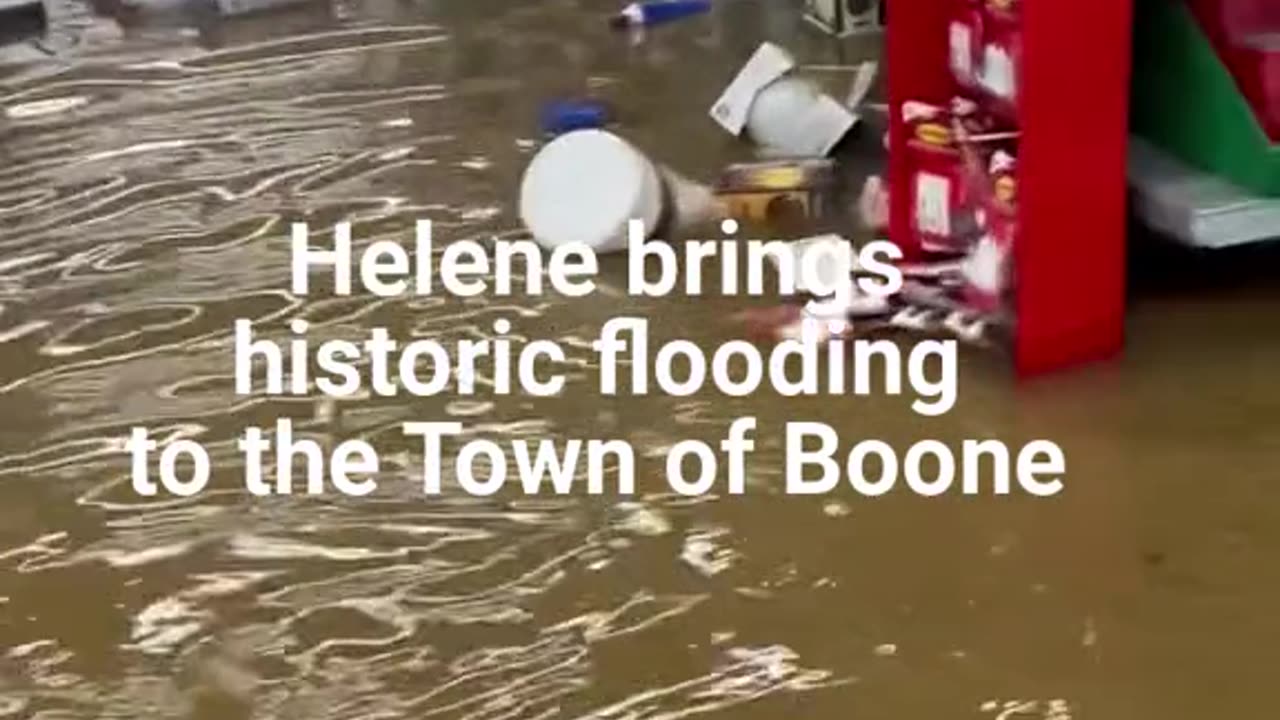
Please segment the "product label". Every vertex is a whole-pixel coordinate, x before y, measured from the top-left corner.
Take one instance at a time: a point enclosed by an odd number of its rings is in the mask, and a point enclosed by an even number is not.
[[[951,192],[951,181],[945,177],[929,173],[920,173],[916,178],[915,199],[916,228],[922,233],[943,237],[950,236],[951,227],[949,207]]]
[[[995,197],[997,201],[1006,206],[1012,207],[1016,197],[1016,182],[1012,176],[1001,176],[996,181],[994,185]]]
[[[1009,99],[1014,98],[1015,83],[1014,68],[1012,60],[1007,52],[999,46],[991,45],[985,49],[983,67],[984,86],[998,97]]]
[[[757,172],[754,178],[754,184],[761,189],[772,189],[776,190],[797,188],[803,185],[805,178],[804,173],[797,167],[783,167],[764,168]]]
[[[743,130],[751,107],[757,95],[766,87],[795,67],[796,61],[787,51],[776,45],[766,42],[761,45],[712,107],[710,113],[711,117],[729,133],[737,135]]]
[[[982,238],[966,259],[963,266],[963,275],[973,289],[985,294],[996,295],[1002,292],[1004,288],[1005,254],[998,244],[989,236]]]
[[[950,47],[952,72],[958,79],[966,81],[973,77],[973,36],[971,28],[961,23],[953,23],[950,28]]]
[[[951,131],[946,127],[938,123],[925,123],[918,126],[916,132],[916,137],[921,141],[929,145],[936,146],[949,146],[953,140]]]

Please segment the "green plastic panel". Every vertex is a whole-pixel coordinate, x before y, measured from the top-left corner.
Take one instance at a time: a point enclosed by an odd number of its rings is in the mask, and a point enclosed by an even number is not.
[[[1234,79],[1189,8],[1179,0],[1137,0],[1135,31],[1133,89],[1131,113],[1134,133],[1195,166],[1222,177],[1250,191],[1268,196],[1280,196],[1280,145],[1272,143]]]

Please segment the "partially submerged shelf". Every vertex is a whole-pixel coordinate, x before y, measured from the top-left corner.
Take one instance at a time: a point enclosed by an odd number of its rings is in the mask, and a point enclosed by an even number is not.
[[[1139,138],[1133,138],[1130,145],[1128,175],[1134,198],[1134,212],[1146,225],[1190,246],[1205,248],[1223,248],[1280,238],[1280,198],[1257,196],[1218,176],[1198,170]]]

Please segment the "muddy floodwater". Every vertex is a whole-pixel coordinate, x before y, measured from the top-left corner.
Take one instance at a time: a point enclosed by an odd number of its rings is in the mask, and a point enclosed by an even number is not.
[[[751,154],[716,129],[705,110],[761,39],[781,41],[811,63],[841,64],[878,56],[875,41],[826,42],[800,24],[795,2],[724,1],[709,15],[633,38],[606,30],[610,1],[338,0],[220,24],[188,10],[75,26],[53,47],[7,49],[0,65],[0,524],[0,718],[544,719],[661,720],[704,718],[1153,720],[1274,717],[1280,654],[1280,355],[1275,251],[1224,261],[1162,250],[1139,253],[1127,356],[1116,363],[1018,386],[990,352],[964,353],[958,407],[941,418],[921,419],[905,397],[598,397],[589,341],[612,314],[648,316],[656,337],[690,338],[709,350],[741,330],[728,319],[748,301],[719,298],[628,299],[621,263],[605,261],[598,293],[588,300],[289,295],[289,223],[353,220],[358,243],[410,237],[415,219],[433,218],[439,242],[514,232],[518,177],[539,143],[538,108],[551,96],[592,93],[614,102],[623,135],[693,178]],[[242,316],[282,339],[292,318],[307,319],[313,338],[363,339],[376,326],[403,340],[483,338],[505,317],[518,337],[559,339],[570,350],[568,390],[556,397],[240,398],[233,393],[231,327]],[[833,425],[846,443],[876,437],[902,448],[921,438],[1054,439],[1068,455],[1066,490],[1056,498],[1010,497],[788,497],[782,493],[782,423],[798,418]],[[420,449],[399,432],[403,422],[449,420],[489,439],[621,437],[640,451],[636,497],[424,496],[409,475]],[[365,438],[383,450],[388,473],[372,497],[250,497],[243,487],[237,434],[282,417],[317,439]],[[737,416],[761,421],[744,497],[675,497],[662,481],[661,453],[684,437],[717,443]],[[133,426],[201,441],[215,466],[209,489],[189,499],[133,493],[123,443]]]

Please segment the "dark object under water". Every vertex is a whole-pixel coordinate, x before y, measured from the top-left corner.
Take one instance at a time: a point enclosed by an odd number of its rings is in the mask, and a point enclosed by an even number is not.
[[[0,0],[0,45],[25,41],[41,35],[45,32],[48,20],[44,4],[39,0]]]

